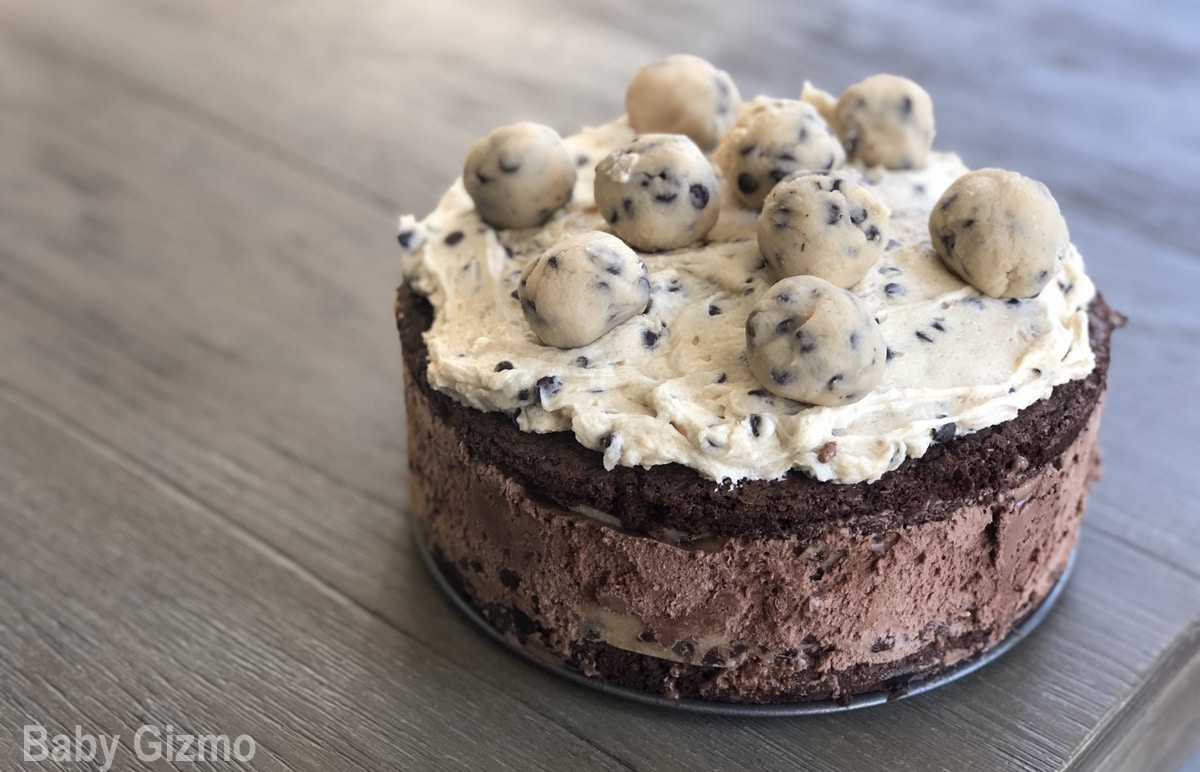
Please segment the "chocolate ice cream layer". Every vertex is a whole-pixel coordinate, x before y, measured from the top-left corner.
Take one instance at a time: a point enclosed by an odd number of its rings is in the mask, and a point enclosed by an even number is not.
[[[1098,458],[1096,438],[1114,316],[1100,298],[1091,307],[1091,341],[1098,363],[1090,377],[1063,385],[1010,422],[947,442],[871,484],[823,485],[800,475],[721,488],[682,467],[604,469],[599,455],[576,444],[569,435],[536,435],[520,432],[504,414],[475,412],[428,387],[421,333],[429,324],[430,308],[420,296],[401,288],[397,307],[404,352],[412,505],[427,547],[467,600],[513,642],[539,657],[612,682],[668,696],[740,702],[774,702],[837,698],[894,687],[940,670],[996,644],[1043,599],[1066,565]]]

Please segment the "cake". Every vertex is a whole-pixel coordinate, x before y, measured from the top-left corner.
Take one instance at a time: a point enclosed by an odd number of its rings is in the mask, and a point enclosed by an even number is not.
[[[471,150],[463,174],[427,218],[400,218],[403,282],[395,299],[403,362],[412,512],[423,547],[458,595],[510,645],[554,667],[647,695],[722,703],[808,703],[904,689],[996,648],[1042,603],[1068,566],[1090,482],[1099,473],[1098,429],[1116,315],[1096,292],[1044,186],[1008,171],[969,172],[956,155],[932,150],[933,116],[927,93],[907,79],[875,75],[835,98],[806,84],[800,100],[741,100],[729,77],[696,57],[673,57],[633,80],[624,117],[566,138],[532,123],[490,133]],[[690,94],[679,106],[644,89]]]

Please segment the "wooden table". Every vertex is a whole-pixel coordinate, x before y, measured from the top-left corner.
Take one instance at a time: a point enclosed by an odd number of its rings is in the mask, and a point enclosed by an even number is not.
[[[23,725],[120,735],[119,764],[139,769],[131,739],[139,726],[255,738],[255,770],[804,769],[1175,769],[1200,741],[1200,527],[1198,519],[1200,212],[1200,5],[1181,0],[1153,4],[881,2],[664,4],[357,0],[244,3],[191,0],[93,0],[83,3],[0,0],[0,768],[20,769]],[[469,141],[498,124],[532,118],[567,131],[619,115],[625,86],[639,64],[683,49],[728,68],[745,94],[796,95],[805,77],[834,92],[874,71],[898,71],[923,82],[936,100],[939,147],[958,149],[970,165],[1010,167],[1044,180],[1056,194],[1098,285],[1132,321],[1117,337],[1104,432],[1107,472],[1090,501],[1077,571],[1058,609],[1028,641],[981,672],[933,693],[883,707],[815,719],[751,720],[682,715],[630,704],[556,680],[486,641],[442,599],[416,558],[407,522],[404,423],[391,301],[399,275],[395,215],[427,212],[458,171]]]

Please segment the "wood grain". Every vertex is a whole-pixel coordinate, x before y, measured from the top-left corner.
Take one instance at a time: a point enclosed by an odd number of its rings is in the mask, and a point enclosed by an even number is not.
[[[1199,74],[1200,10],[1179,1],[1144,14],[1132,6],[910,3],[694,5],[689,3],[572,5],[523,0],[495,8],[454,0],[435,5],[376,2],[254,4],[104,0],[76,6],[0,0],[0,642],[0,765],[9,766],[25,719],[129,735],[145,721],[255,736],[263,749],[254,769],[958,769],[1163,768],[1197,744],[1200,581],[1196,462],[1200,452],[1194,287],[1200,286],[1200,254],[1188,226],[1198,204],[1200,106],[1180,93]],[[1060,608],[1030,640],[978,675],[912,701],[821,720],[757,722],[667,714],[588,693],[531,669],[475,634],[438,595],[414,558],[405,518],[403,416],[389,296],[399,273],[392,245],[395,214],[427,211],[456,172],[469,141],[498,123],[533,117],[568,131],[618,114],[625,82],[642,61],[688,49],[726,66],[746,93],[794,94],[804,77],[834,91],[875,70],[901,71],[924,82],[938,105],[939,145],[960,150],[969,164],[1016,167],[1050,184],[1101,288],[1132,320],[1116,341],[1104,435],[1108,473],[1092,497],[1077,575]]]

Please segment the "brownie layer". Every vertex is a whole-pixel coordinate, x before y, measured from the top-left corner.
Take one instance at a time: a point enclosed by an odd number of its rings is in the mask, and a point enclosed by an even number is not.
[[[420,332],[430,321],[424,299],[402,288],[398,301],[404,352],[413,507],[430,549],[470,602],[518,646],[606,680],[670,696],[756,702],[836,698],[898,685],[942,668],[995,644],[1044,597],[1066,564],[1096,457],[1096,435],[1114,317],[1100,299],[1092,306],[1092,342],[1099,363],[1092,377],[1058,387],[1050,399],[1031,407],[1007,424],[941,445],[870,486],[820,484],[796,474],[775,482],[748,481],[724,490],[678,466],[604,471],[598,456],[565,435],[524,435],[504,415],[479,413],[456,403],[426,385]]]

